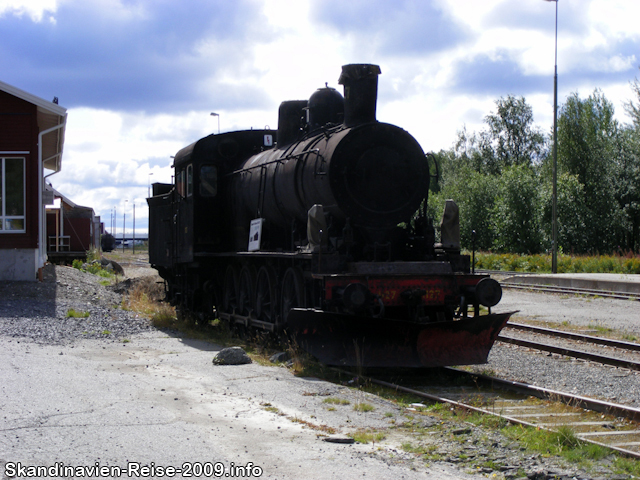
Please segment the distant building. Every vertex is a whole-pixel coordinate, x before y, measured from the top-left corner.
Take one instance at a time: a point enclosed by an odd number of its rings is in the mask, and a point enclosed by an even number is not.
[[[0,81],[0,280],[18,280],[35,281],[39,270],[47,260],[47,238],[45,205],[53,202],[52,193],[45,191],[45,177],[60,171],[66,124],[66,109],[54,102],[50,102]]]
[[[99,249],[104,226],[99,218],[91,207],[80,206],[76,204],[49,185],[45,185],[45,191],[52,192],[52,202],[46,206],[48,246],[47,250],[48,258],[52,261],[59,259],[70,260],[76,258],[85,258],[87,251],[93,248]]]

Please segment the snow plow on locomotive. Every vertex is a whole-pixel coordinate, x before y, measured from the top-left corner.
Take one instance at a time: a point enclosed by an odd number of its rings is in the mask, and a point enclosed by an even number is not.
[[[435,366],[483,363],[510,314],[491,314],[491,308],[501,300],[501,286],[488,276],[470,273],[470,257],[460,253],[458,214],[456,204],[448,200],[443,216],[440,242],[435,243],[435,229],[424,211],[435,162],[409,133],[399,127],[376,121],[378,65],[359,64],[343,66],[339,81],[344,87],[344,96],[331,87],[320,88],[306,101],[286,101],[280,105],[278,130],[236,131],[205,137],[179,151],[174,158],[175,184],[154,184],[149,204],[149,261],[166,281],[168,299],[174,304],[204,318],[214,315],[233,324],[275,332],[286,331],[303,348],[324,363],[357,366]],[[480,315],[481,306],[488,307],[488,314]]]

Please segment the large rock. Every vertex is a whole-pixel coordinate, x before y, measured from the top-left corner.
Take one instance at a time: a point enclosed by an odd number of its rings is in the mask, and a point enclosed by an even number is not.
[[[252,363],[252,360],[242,348],[237,346],[235,347],[231,347],[225,348],[219,351],[213,359],[213,363],[216,365],[236,365],[247,364]]]
[[[124,277],[125,273],[124,270],[122,266],[116,262],[112,260],[109,260],[103,257],[101,257],[100,262],[103,268],[112,270],[118,275],[123,275]]]

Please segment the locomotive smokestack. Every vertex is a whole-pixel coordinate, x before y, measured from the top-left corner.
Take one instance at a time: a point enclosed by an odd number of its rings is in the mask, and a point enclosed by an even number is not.
[[[376,109],[378,76],[381,72],[379,65],[365,64],[350,64],[342,66],[342,72],[340,77],[338,83],[344,86],[345,109],[344,120],[344,124],[349,127],[359,124],[374,122],[376,121]]]

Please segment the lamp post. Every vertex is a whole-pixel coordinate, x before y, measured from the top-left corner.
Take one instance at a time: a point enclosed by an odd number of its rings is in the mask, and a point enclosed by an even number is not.
[[[545,0],[555,2],[556,6],[555,23],[555,52],[554,75],[554,112],[553,135],[553,158],[552,181],[552,273],[557,273],[557,253],[558,249],[557,228],[557,145],[557,82],[558,78],[557,69],[557,42],[558,20],[558,0]]]
[[[216,116],[218,120],[218,134],[220,134],[220,114],[218,113],[213,112],[209,114],[212,116]]]
[[[125,230],[126,210],[126,204],[128,201],[129,200],[125,200],[124,202],[123,213],[123,224],[122,243],[122,248],[124,254],[125,244]]]
[[[148,194],[147,198],[151,198],[150,191],[150,179],[153,174],[153,172],[150,172],[148,175]]]
[[[135,255],[135,200],[134,198],[133,205],[133,221],[132,240],[132,254]]]

